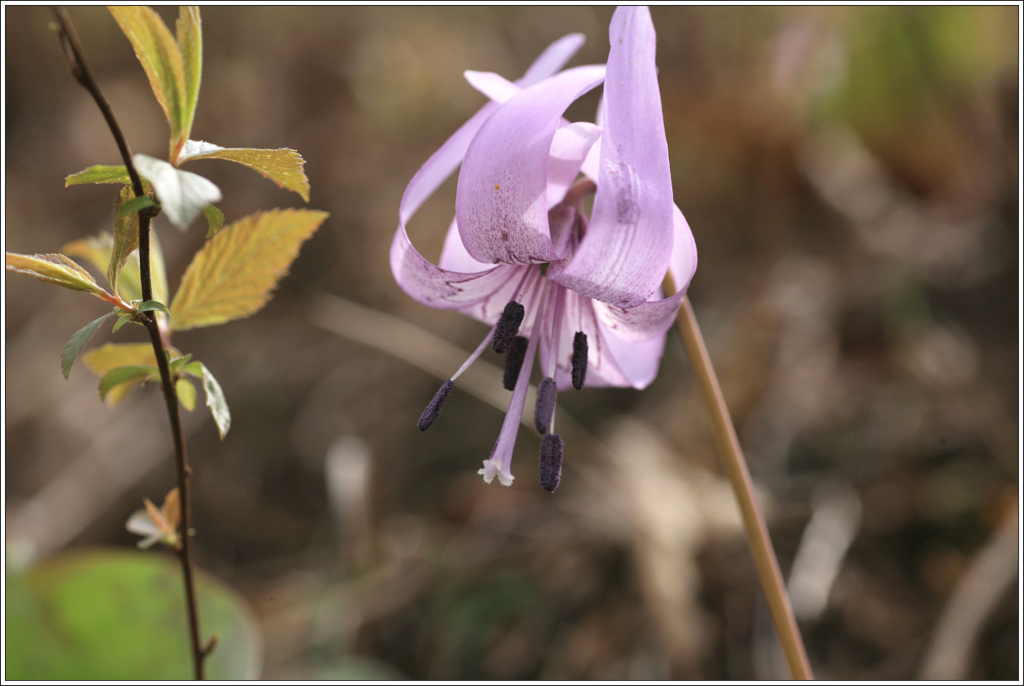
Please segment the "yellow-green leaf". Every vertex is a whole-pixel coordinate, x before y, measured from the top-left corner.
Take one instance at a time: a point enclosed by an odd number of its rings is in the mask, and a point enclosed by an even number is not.
[[[118,183],[127,185],[131,184],[131,179],[125,166],[121,165],[110,166],[102,165],[95,165],[84,170],[70,175],[66,179],[66,187],[74,185],[92,183]]]
[[[210,238],[220,231],[224,224],[225,218],[223,212],[213,205],[208,205],[201,210],[208,223],[208,232],[205,238]]]
[[[176,141],[185,139],[181,136],[185,129],[185,116],[187,97],[184,64],[177,42],[159,16],[151,8],[140,6],[109,6],[109,10],[129,40],[148,77],[155,96],[163,109],[171,128],[172,150],[176,149]]]
[[[81,355],[82,361],[96,376],[101,377],[114,368],[129,366],[144,366],[156,368],[157,363],[151,343],[140,343],[124,344],[108,343],[102,346],[92,349]],[[131,383],[125,382],[110,389],[106,396],[106,402],[113,407],[119,404],[127,394],[141,383],[141,378]],[[172,356],[181,355],[178,351],[172,348],[171,352]]]
[[[74,334],[72,336],[64,347],[61,354],[62,368],[63,375],[67,380],[71,368],[76,358],[82,349],[95,333],[103,322],[116,312],[110,312],[91,322]]]
[[[61,247],[61,252],[67,255],[80,257],[86,260],[102,273],[106,272],[111,257],[113,239],[109,233],[104,231],[97,236],[91,236],[70,242]]]
[[[196,108],[201,81],[202,63],[202,28],[199,8],[194,6],[181,6],[176,26],[177,41],[182,59],[184,70],[186,98],[183,123],[182,140],[188,140]]]
[[[101,287],[96,282],[88,272],[74,261],[62,254],[48,254],[26,255],[6,253],[6,269],[27,275],[45,282],[56,284],[72,290],[88,292],[102,299],[113,301],[112,297]]]
[[[248,216],[224,229],[208,241],[193,259],[171,304],[171,328],[181,330],[219,324],[248,316],[259,310],[269,299],[272,291],[280,279],[286,274],[302,243],[312,235],[328,215],[323,212],[307,210],[275,210]]]
[[[159,379],[159,369],[154,366],[142,365],[144,366],[127,366],[117,367],[104,374],[100,381],[99,388],[100,399],[105,399],[108,393],[119,385],[126,384],[136,385],[151,380]]]
[[[115,205],[115,215],[112,251],[106,273],[111,287],[116,291],[118,287],[118,277],[129,256],[139,246],[139,219],[137,213],[124,214],[120,211],[124,204],[137,200],[131,186],[126,185],[122,188]]]
[[[184,145],[178,159],[179,163],[189,160],[206,159],[223,159],[239,163],[252,168],[281,187],[299,194],[305,201],[309,200],[309,183],[304,171],[304,161],[300,154],[291,149],[224,148],[207,142],[191,140]]]
[[[184,408],[190,412],[194,409],[196,400],[196,390],[194,384],[186,378],[179,378],[175,385],[178,399]]]

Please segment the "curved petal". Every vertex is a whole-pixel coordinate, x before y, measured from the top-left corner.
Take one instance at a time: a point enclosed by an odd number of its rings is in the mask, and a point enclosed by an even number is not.
[[[555,277],[558,282],[586,296],[624,308],[634,307],[646,301],[659,286],[667,269],[673,240],[672,199],[671,179],[655,62],[655,35],[648,9],[639,7],[619,7],[613,17],[610,30],[611,47],[605,86],[605,114],[598,184],[589,230],[569,264]]]
[[[600,84],[604,77],[604,67],[588,66],[567,70],[532,86],[499,107],[480,129],[467,151],[460,174],[456,200],[456,212],[460,233],[467,250],[478,261],[488,263],[526,264],[551,261],[560,258],[551,243],[547,222],[547,165],[552,142],[563,112],[579,96]]]
[[[472,140],[484,123],[499,108],[496,103],[488,103],[455,132],[418,170],[404,192],[399,209],[399,226],[392,243],[390,258],[392,270],[398,284],[413,298],[432,307],[456,309],[476,306],[501,289],[510,275],[493,268],[483,271],[476,269],[461,272],[437,267],[424,258],[412,245],[407,233],[406,224],[425,201],[451,174],[461,163]],[[517,84],[524,87],[544,79],[559,69],[584,42],[581,34],[571,34],[550,45],[531,66]]]
[[[473,258],[466,250],[463,244],[458,229],[457,221],[453,218],[446,236],[439,262],[439,266],[446,270],[470,273],[483,271],[494,268],[494,265],[480,262]]]
[[[671,326],[676,318],[681,301],[685,294],[697,265],[697,254],[692,234],[686,221],[678,207],[673,205],[674,242],[670,260],[670,269],[677,288],[676,293],[666,298],[650,300],[634,308],[625,309],[599,302],[594,303],[595,310],[602,324],[616,336],[625,340],[638,341],[662,336]]]

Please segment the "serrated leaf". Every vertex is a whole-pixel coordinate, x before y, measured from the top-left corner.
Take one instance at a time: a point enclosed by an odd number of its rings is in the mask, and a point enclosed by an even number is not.
[[[115,387],[124,383],[137,383],[149,380],[159,379],[159,371],[157,367],[144,365],[128,366],[116,367],[105,373],[100,380],[99,393],[101,399],[105,399],[108,392]]]
[[[206,402],[216,423],[221,440],[225,437],[229,430],[231,421],[230,412],[223,392],[219,384],[207,368],[201,364],[203,386],[206,396]]]
[[[309,183],[303,169],[304,161],[300,154],[293,149],[223,148],[214,144],[201,141],[189,140],[184,146],[178,158],[179,164],[187,160],[208,159],[224,159],[248,166],[283,188],[295,192],[308,202],[309,198]]]
[[[102,273],[106,273],[110,264],[113,247],[113,238],[109,232],[101,232],[99,236],[89,237],[73,241],[62,247],[61,251],[65,254],[80,257],[86,260]],[[129,301],[141,299],[141,283],[138,253],[133,251],[128,256],[119,273],[117,291],[124,300]],[[151,276],[154,299],[164,302],[167,300],[167,288],[162,256],[155,232],[151,234]]]
[[[196,108],[201,81],[202,63],[202,29],[199,8],[195,7],[181,6],[176,26],[177,41],[183,64],[185,83],[185,104],[182,135],[183,140],[187,140],[190,132]]]
[[[171,128],[172,150],[177,148],[176,142],[183,139],[182,134],[186,130],[185,117],[187,99],[184,64],[177,42],[159,16],[148,7],[136,6],[110,6],[109,10],[131,43],[135,52],[147,75],[154,93],[163,110]]]
[[[106,300],[113,297],[100,287],[88,272],[74,261],[62,254],[47,254],[25,255],[6,253],[6,269],[30,276],[39,280],[61,286],[72,290],[87,292]]]
[[[224,215],[215,205],[207,205],[202,211],[208,222],[208,232],[205,238],[211,238],[219,232],[223,226],[225,219]]]
[[[164,213],[175,227],[185,229],[207,205],[220,201],[222,196],[218,187],[207,179],[196,174],[179,170],[169,163],[141,154],[135,154],[133,160],[139,174],[147,179],[152,185]]]
[[[102,165],[95,165],[84,170],[67,176],[65,181],[66,187],[74,185],[93,183],[117,183],[127,185],[131,185],[131,180],[125,165],[116,165],[112,166]]]
[[[105,273],[110,262],[110,257],[112,250],[112,237],[110,233],[104,231],[97,236],[91,236],[70,242],[61,247],[61,252],[67,255],[79,257],[85,259],[101,273]]]
[[[264,213],[257,213],[236,222],[213,237],[194,257],[171,304],[171,328],[181,330],[219,324],[248,316],[262,308],[280,279],[286,274],[302,243],[310,237],[327,217],[327,213],[308,210],[276,210]]]
[[[134,209],[130,215],[123,212],[125,208],[140,201],[147,201],[152,203],[152,199],[147,196],[135,197],[132,187],[127,185],[122,188],[115,204],[115,214],[114,229],[110,259],[106,272],[107,278],[113,290],[117,291],[119,275],[129,256],[139,246],[139,219]]]
[[[107,343],[82,354],[82,361],[94,374],[100,377],[116,367],[129,366],[148,366],[156,368],[157,363],[151,343],[139,343],[125,344]],[[142,380],[131,383],[125,383],[111,389],[107,394],[106,401],[109,405],[114,406],[118,405],[128,393],[136,387]],[[176,349],[172,348],[170,353],[176,356],[180,354]]]
[[[166,305],[158,301],[152,300],[146,301],[138,305],[136,309],[140,312],[159,311],[169,315],[171,314]]]
[[[116,210],[116,217],[121,218],[132,214],[136,214],[143,209],[150,207],[156,207],[160,205],[153,199],[147,196],[141,196],[137,197],[133,197],[122,205]]]
[[[176,390],[179,401],[185,409],[191,412],[194,410],[196,399],[196,389],[192,382],[184,378],[180,378],[176,383]]]
[[[71,336],[67,343],[64,347],[61,355],[62,371],[66,380],[69,376],[70,370],[75,360],[82,349],[95,333],[105,320],[112,316],[116,312],[111,312],[102,316],[91,322]]]

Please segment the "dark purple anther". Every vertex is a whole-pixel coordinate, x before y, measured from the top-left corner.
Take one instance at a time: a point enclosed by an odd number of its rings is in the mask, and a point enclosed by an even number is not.
[[[572,356],[571,357],[571,376],[573,387],[578,390],[582,389],[585,381],[587,368],[588,352],[588,342],[586,334],[578,331],[574,335]]]
[[[560,481],[564,446],[562,438],[556,434],[548,434],[543,437],[540,452],[540,458],[539,469],[541,486],[546,490],[553,493],[558,486]]]
[[[418,422],[418,428],[422,431],[426,431],[433,424],[440,414],[444,404],[454,386],[454,381],[448,379],[440,388],[423,412]]]
[[[555,381],[550,377],[545,377],[538,387],[534,417],[535,421],[535,426],[540,433],[547,434],[551,427],[556,404],[557,389]]]
[[[506,390],[513,391],[514,389],[524,361],[528,345],[528,339],[524,337],[515,336],[507,349],[503,382],[503,386]]]
[[[524,318],[525,312],[523,305],[511,300],[506,306],[495,328],[492,344],[494,351],[498,353],[505,353],[519,330]]]

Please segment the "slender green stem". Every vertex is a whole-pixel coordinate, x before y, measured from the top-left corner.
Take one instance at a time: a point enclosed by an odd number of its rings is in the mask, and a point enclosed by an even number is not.
[[[770,539],[766,524],[755,497],[753,486],[740,444],[701,333],[688,298],[684,296],[677,324],[711,417],[717,442],[730,480],[738,501],[748,540],[771,616],[792,676],[796,680],[814,679]]]
[[[181,514],[182,544],[179,556],[182,565],[194,667],[195,679],[204,680],[204,660],[215,644],[213,640],[203,647],[200,632],[195,584],[194,562],[191,520],[190,478],[192,471],[188,463],[186,446],[175,385],[170,373],[167,352],[154,312],[146,312],[142,320],[149,334],[161,377],[163,391],[175,447]],[[109,104],[101,92],[84,59],[70,18],[64,8],[56,7],[52,9],[60,25],[60,41],[74,77],[91,95],[101,111],[116,142],[130,177],[136,198],[144,194],[143,185],[132,160],[131,152]],[[152,300],[149,239],[151,208],[143,208],[139,213],[139,246],[140,272],[143,300]]]

